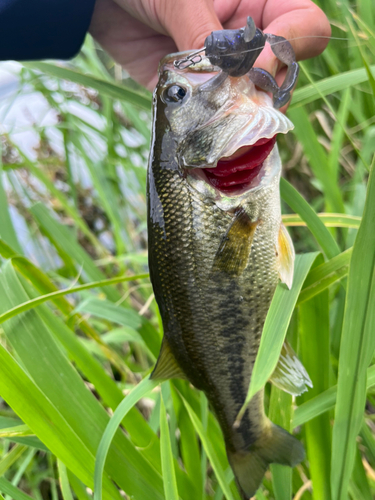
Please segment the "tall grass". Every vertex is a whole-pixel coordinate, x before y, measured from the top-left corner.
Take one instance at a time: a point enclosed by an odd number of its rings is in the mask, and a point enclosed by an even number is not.
[[[174,380],[158,386],[146,380],[160,349],[162,327],[148,277],[146,219],[146,167],[150,134],[150,94],[131,81],[88,39],[80,55],[69,64],[46,63],[2,64],[3,75],[16,74],[11,91],[1,100],[0,236],[0,499],[83,500],[94,499],[177,500],[239,500],[218,424],[208,408],[206,398],[184,381]],[[332,42],[321,57],[302,63],[301,78],[288,113],[295,125],[295,132],[280,140],[284,171],[281,189],[285,224],[289,226],[298,253],[295,282],[290,292],[279,286],[268,316],[249,396],[266,384],[266,410],[275,422],[295,432],[307,450],[306,460],[293,470],[273,465],[256,496],[257,500],[370,500],[375,497],[375,367],[372,363],[375,346],[375,172],[370,173],[375,147],[375,15],[371,0],[359,0],[353,12],[346,0],[338,6],[333,1],[321,3],[332,23],[334,36],[349,40]],[[267,383],[286,335],[307,368],[315,387],[296,400]]]

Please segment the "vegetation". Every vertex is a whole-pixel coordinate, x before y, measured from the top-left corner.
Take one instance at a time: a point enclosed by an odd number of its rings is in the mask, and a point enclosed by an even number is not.
[[[2,67],[17,73],[17,90],[1,103],[2,120],[0,182],[0,500],[91,499],[95,481],[95,499],[176,500],[239,500],[218,425],[204,396],[184,381],[176,380],[157,386],[146,379],[159,351],[162,329],[147,273],[146,194],[146,169],[150,131],[150,94],[139,88],[88,39],[80,55],[71,64],[29,63]],[[285,176],[281,185],[285,223],[289,225],[298,255],[293,290],[278,288],[267,319],[249,396],[265,384],[276,363],[286,334],[309,372],[315,387],[296,399],[266,384],[266,409],[273,421],[294,432],[306,447],[306,460],[293,470],[273,465],[256,496],[257,500],[370,500],[375,497],[375,367],[372,363],[375,346],[375,174],[369,175],[373,161],[375,134],[375,14],[371,0],[360,0],[352,12],[345,0],[339,6],[332,0],[321,3],[332,23],[334,36],[345,40],[332,40],[322,56],[302,63],[301,78],[288,112],[296,130],[280,140]]]

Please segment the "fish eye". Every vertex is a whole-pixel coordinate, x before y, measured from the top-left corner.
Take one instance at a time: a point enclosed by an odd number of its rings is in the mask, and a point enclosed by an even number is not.
[[[173,85],[164,90],[163,95],[163,101],[167,103],[171,103],[180,102],[183,100],[186,95],[186,90],[182,87],[178,85]]]

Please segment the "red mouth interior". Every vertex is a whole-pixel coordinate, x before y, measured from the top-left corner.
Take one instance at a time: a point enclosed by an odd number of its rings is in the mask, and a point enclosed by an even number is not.
[[[209,184],[226,194],[231,194],[235,192],[246,188],[250,188],[251,183],[257,175],[261,169],[264,161],[272,150],[276,141],[276,135],[270,139],[260,139],[253,146],[240,148],[235,154],[230,157],[222,158],[218,163],[216,168],[210,168],[204,169]]]

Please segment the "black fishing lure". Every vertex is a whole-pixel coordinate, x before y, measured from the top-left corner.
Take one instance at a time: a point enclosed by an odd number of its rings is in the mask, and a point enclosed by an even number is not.
[[[204,51],[211,64],[220,68],[221,72],[200,87],[200,91],[211,91],[219,87],[228,76],[239,77],[247,74],[252,82],[262,89],[273,94],[274,108],[280,108],[290,100],[290,93],[297,81],[299,70],[291,44],[283,37],[265,33],[256,27],[253,19],[248,17],[246,26],[236,30],[221,30],[212,32],[206,39],[204,48],[197,51],[185,58],[175,61],[175,66],[179,69],[184,69],[201,61],[202,57],[200,53]],[[255,61],[262,51],[267,41],[270,45],[272,50],[278,59],[288,67],[285,79],[280,88],[272,75],[264,69],[258,68],[253,68]]]

